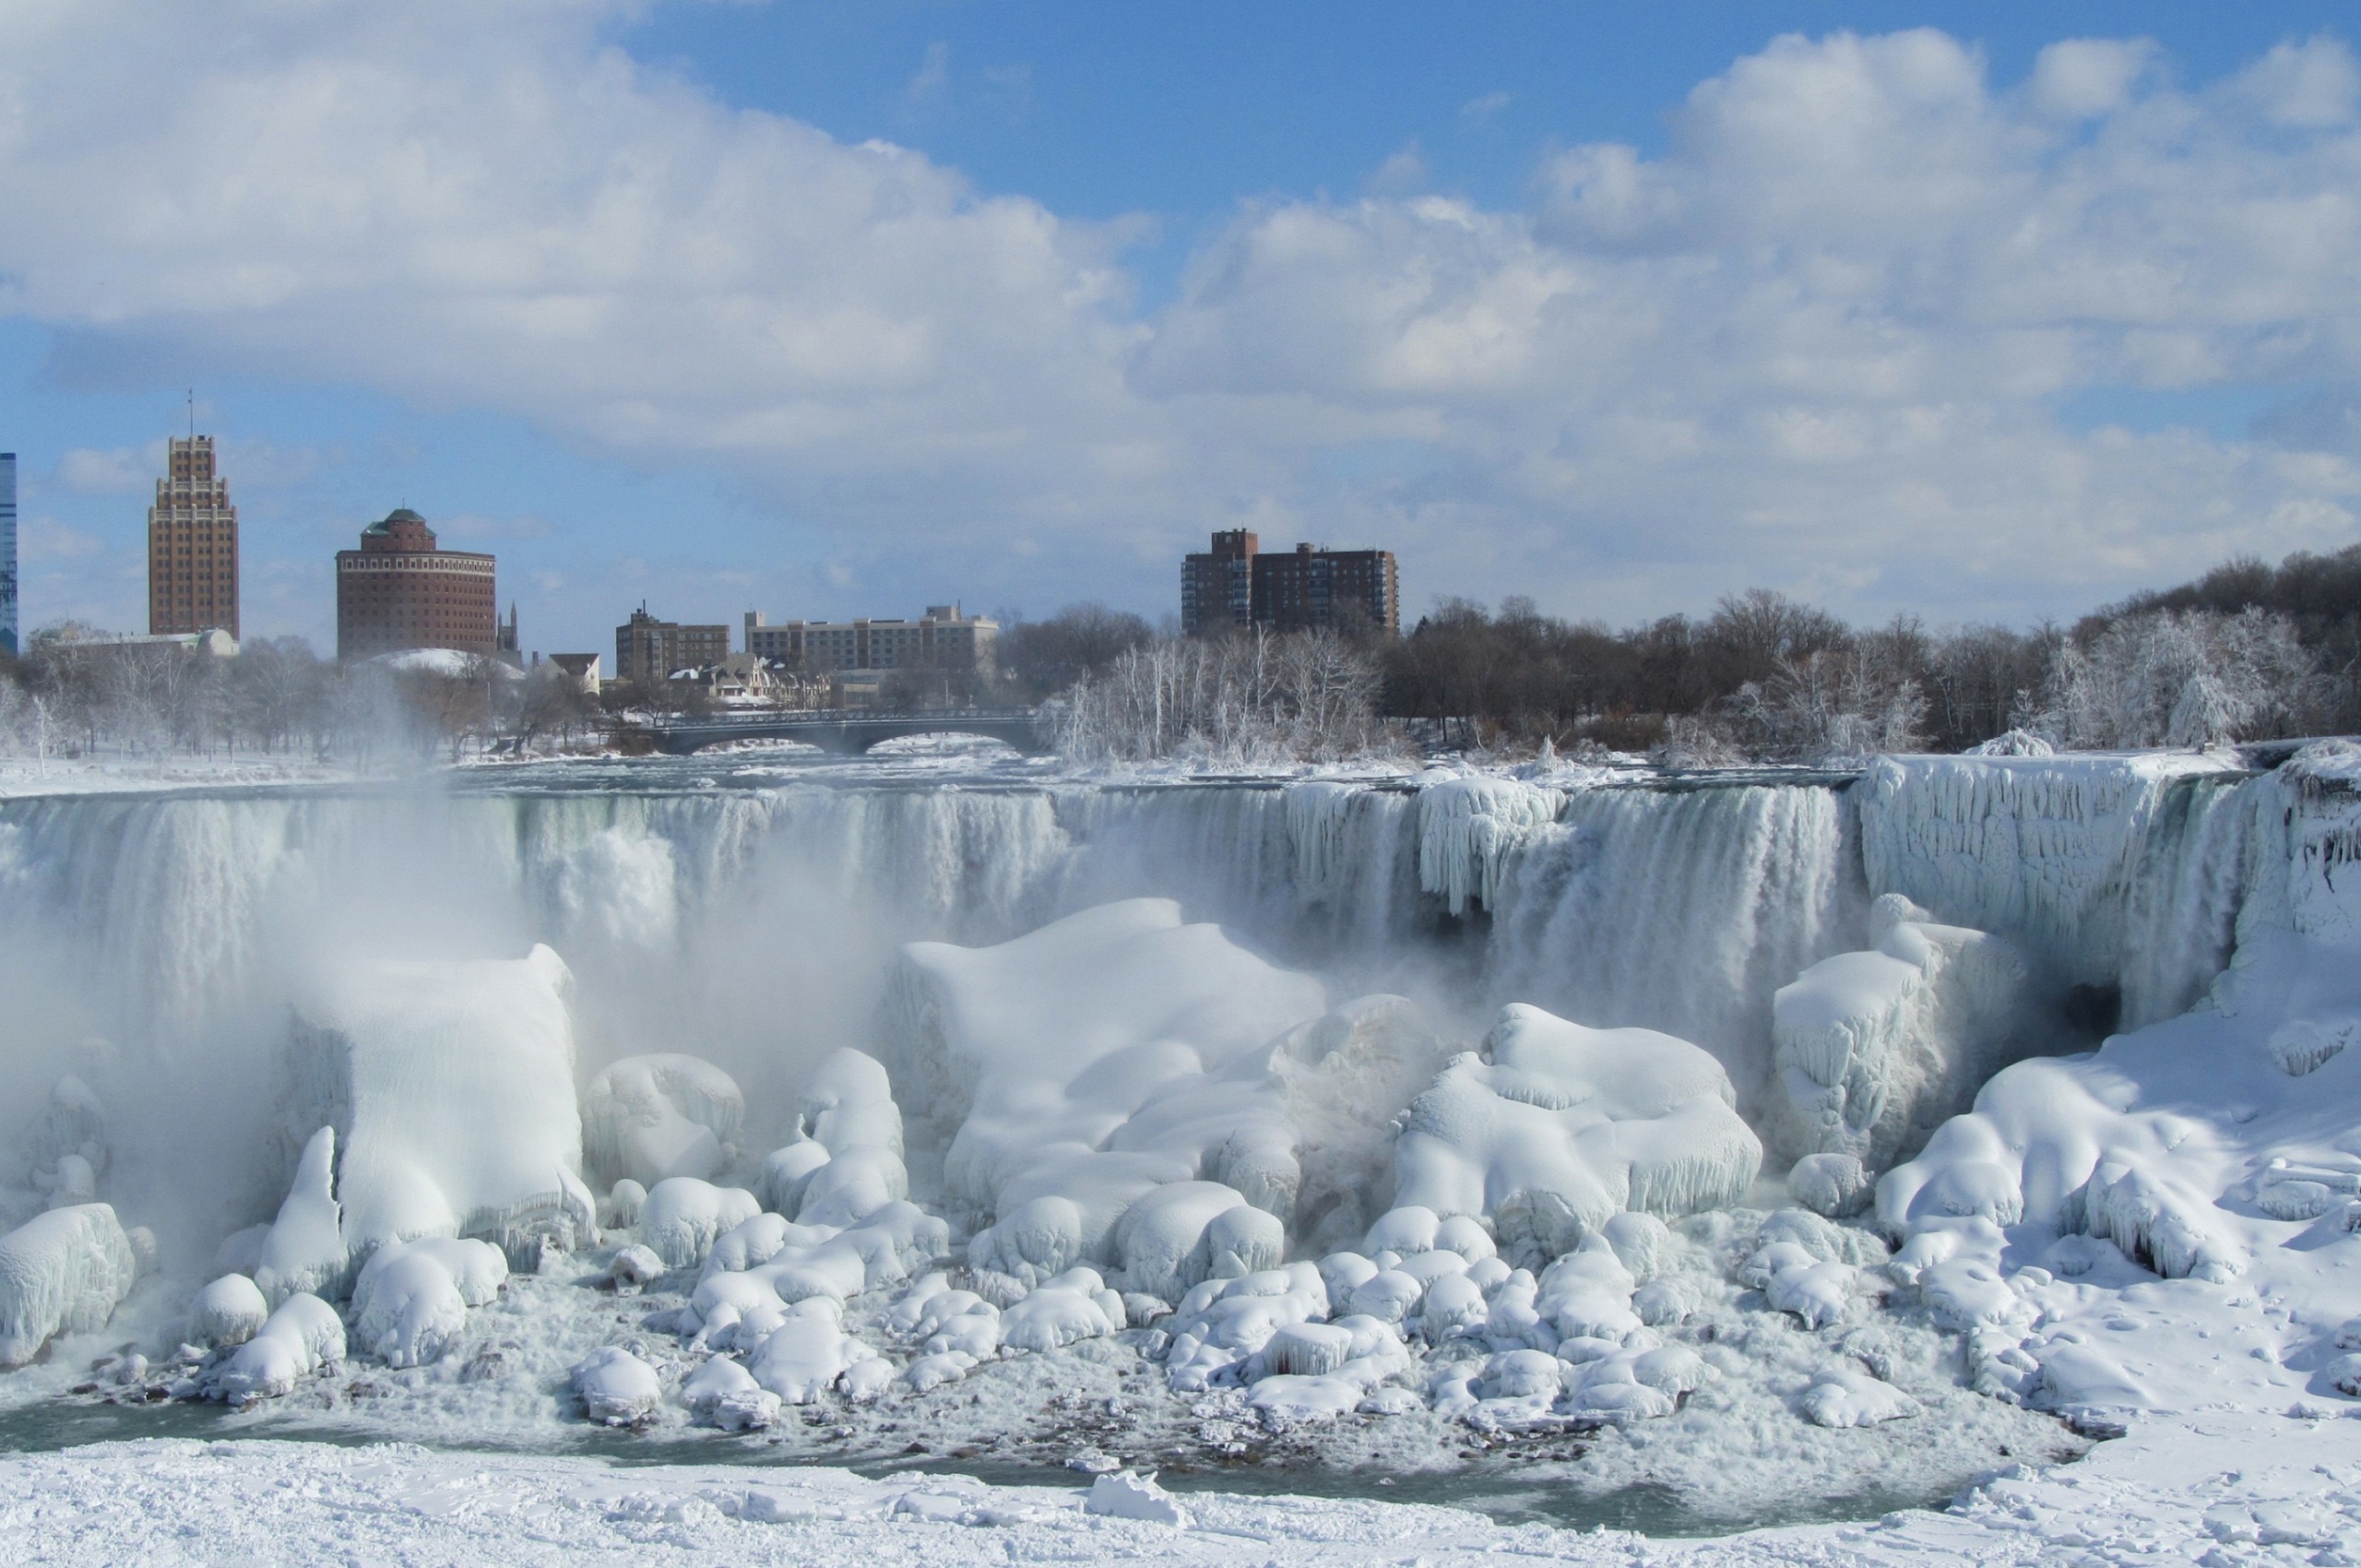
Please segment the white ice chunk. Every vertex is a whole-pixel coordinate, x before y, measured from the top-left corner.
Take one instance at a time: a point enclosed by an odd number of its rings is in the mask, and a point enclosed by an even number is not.
[[[836,1321],[824,1312],[789,1316],[761,1343],[748,1368],[759,1384],[789,1405],[808,1405],[830,1392],[848,1367],[875,1354],[866,1344],[844,1332]]]
[[[738,1157],[744,1100],[737,1083],[722,1069],[690,1054],[662,1053],[630,1057],[612,1063],[592,1079],[582,1098],[584,1155],[593,1174],[604,1180],[629,1178],[649,1188],[667,1178],[680,1176],[708,1180],[729,1169]]]
[[[620,1347],[609,1346],[596,1348],[571,1368],[571,1379],[591,1421],[603,1425],[621,1426],[638,1422],[653,1413],[663,1393],[657,1372],[643,1360]]]
[[[102,1203],[49,1209],[0,1239],[0,1367],[17,1367],[33,1359],[53,1336],[62,1332],[90,1332],[104,1326],[134,1281],[136,1263],[131,1245],[112,1207]]]
[[[1088,1514],[1168,1525],[1179,1528],[1189,1528],[1192,1519],[1183,1505],[1157,1484],[1152,1475],[1144,1477],[1123,1472],[1097,1476],[1084,1507]]]
[[[437,1238],[381,1247],[363,1268],[354,1285],[352,1334],[362,1350],[397,1368],[427,1364],[441,1358],[464,1329],[467,1309],[494,1301],[508,1272],[501,1251],[481,1241]]]

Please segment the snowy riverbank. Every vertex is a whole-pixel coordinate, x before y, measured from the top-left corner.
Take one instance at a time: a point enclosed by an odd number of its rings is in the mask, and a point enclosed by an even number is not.
[[[0,1458],[0,1547],[20,1561],[64,1564],[374,1562],[555,1564],[625,1560],[643,1564],[878,1562],[943,1565],[1154,1561],[1177,1564],[1367,1565],[1522,1561],[1694,1568],[1785,1564],[2121,1564],[2361,1562],[2361,1420],[2221,1412],[2149,1422],[2070,1467],[2005,1471],[1943,1513],[1904,1512],[1864,1525],[1809,1526],[1689,1541],[1500,1524],[1457,1509],[1287,1497],[1177,1493],[1181,1524],[1092,1513],[1088,1488],[1000,1488],[950,1475],[864,1479],[840,1469],[612,1466],[585,1459],[440,1453],[411,1447],[153,1440]]]

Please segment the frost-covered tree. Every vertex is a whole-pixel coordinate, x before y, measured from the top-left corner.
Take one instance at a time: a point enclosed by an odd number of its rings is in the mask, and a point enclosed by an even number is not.
[[[2060,638],[2036,698],[2017,717],[2021,727],[2073,749],[2188,746],[2298,734],[2319,725],[2329,686],[2316,657],[2303,647],[2288,617],[2252,608],[2230,615],[2201,610],[2160,610],[2114,619],[2087,640]]]

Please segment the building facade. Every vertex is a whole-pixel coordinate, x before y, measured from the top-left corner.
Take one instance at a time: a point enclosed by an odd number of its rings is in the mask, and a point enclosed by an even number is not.
[[[14,657],[20,649],[17,525],[16,454],[0,452],[0,655]]]
[[[918,669],[991,672],[995,666],[998,623],[990,617],[966,617],[957,603],[929,606],[920,619],[862,619],[843,623],[790,622],[771,625],[759,612],[746,612],[746,650],[788,671],[809,673]]]
[[[1358,620],[1390,636],[1399,636],[1398,576],[1394,554],[1383,550],[1331,551],[1299,542],[1292,552],[1265,552],[1254,556],[1252,577],[1252,622],[1282,632],[1346,628]]]
[[[1262,552],[1256,534],[1242,529],[1214,532],[1210,550],[1183,557],[1180,619],[1190,636],[1215,635],[1236,627],[1259,626],[1280,632],[1346,628],[1357,623],[1399,636],[1399,576],[1394,553],[1383,550],[1334,551],[1299,542],[1291,552]]]
[[[444,648],[490,657],[500,651],[493,555],[439,550],[434,533],[419,514],[402,507],[362,530],[360,548],[337,552],[338,658],[354,660],[408,649]]]
[[[168,441],[168,475],[159,480],[148,517],[149,635],[184,635],[210,629],[224,629],[234,638],[240,635],[238,512],[228,497],[226,480],[217,470],[214,437],[194,434]]]
[[[664,681],[679,671],[699,670],[724,662],[730,655],[730,630],[726,624],[683,624],[661,621],[650,615],[644,602],[616,632],[615,678],[644,687]]]
[[[1252,571],[1260,544],[1256,533],[1240,529],[1214,532],[1211,551],[1185,555],[1182,568],[1181,615],[1184,634],[1194,636],[1248,625],[1252,621]]]

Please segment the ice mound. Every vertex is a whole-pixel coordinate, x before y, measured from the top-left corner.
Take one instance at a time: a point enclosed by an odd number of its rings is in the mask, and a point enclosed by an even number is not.
[[[698,1178],[681,1176],[659,1182],[649,1193],[641,1212],[639,1229],[643,1241],[670,1268],[686,1267],[701,1263],[725,1233],[755,1218],[763,1211],[754,1194],[743,1189],[718,1187]]]
[[[2002,1063],[2025,1027],[2022,1004],[2028,966],[2011,945],[1985,932],[1939,923],[1898,894],[1877,898],[1870,914],[1874,949],[1824,958],[1774,994],[1774,1063],[1782,1093],[1773,1096],[1778,1139],[1797,1155],[1845,1155],[1877,1171],[1916,1147],[1939,1122],[1965,1109],[1974,1093]]]
[[[1292,1231],[1316,1251],[1348,1243],[1373,1219],[1391,1183],[1394,1118],[1446,1063],[1450,1051],[1418,1006],[1404,997],[1378,994],[1349,1000],[1324,1016],[1284,1033],[1268,1054],[1269,1070],[1279,1080],[1282,1113],[1295,1134],[1298,1182],[1289,1212],[1258,1195],[1242,1149],[1222,1160],[1222,1179],[1240,1188],[1252,1201],[1288,1219]]]
[[[491,1239],[520,1265],[531,1265],[544,1244],[570,1251],[594,1235],[595,1205],[580,1178],[581,1124],[574,1089],[574,1038],[565,1001],[572,979],[555,953],[539,945],[522,961],[356,964],[333,972],[299,1003],[287,1061],[288,1090],[280,1124],[290,1145],[305,1144],[297,1186],[313,1203],[306,1227],[325,1218],[314,1160],[321,1129],[332,1129],[333,1197],[347,1270],[382,1244],[436,1235]]]
[[[758,1385],[788,1405],[809,1405],[835,1387],[856,1365],[876,1359],[876,1352],[862,1341],[844,1332],[836,1301],[823,1299],[800,1301],[789,1310],[784,1320],[762,1338],[747,1367]]]
[[[1848,1428],[1873,1425],[1918,1414],[1920,1406],[1904,1392],[1857,1369],[1839,1368],[1822,1374],[1803,1395],[1798,1404],[1804,1416],[1815,1425],[1830,1428]]]
[[[1328,1318],[1332,1308],[1324,1281],[1314,1265],[1298,1263],[1234,1278],[1202,1281],[1183,1297],[1170,1320],[1159,1326],[1170,1336],[1166,1354],[1168,1382],[1177,1391],[1197,1393],[1218,1383],[1235,1384],[1245,1380],[1248,1361],[1283,1328]]]
[[[1160,1088],[1176,1079],[1206,1080],[1292,1026],[1321,1015],[1327,1004],[1318,981],[1279,969],[1230,943],[1216,925],[1183,923],[1176,902],[1140,898],[1086,910],[996,946],[970,950],[935,942],[904,947],[888,994],[882,1031],[899,1099],[913,1110],[913,1147],[942,1152],[945,1197],[967,1218],[983,1224],[1004,1211],[1004,1190],[1044,1159],[1096,1151]]]
[[[674,1175],[710,1180],[736,1163],[745,1105],[739,1087],[725,1071],[698,1058],[682,1053],[633,1056],[613,1063],[592,1079],[582,1099],[584,1153],[592,1173],[604,1182],[627,1178],[649,1187]]]
[[[334,1309],[316,1296],[303,1292],[289,1297],[275,1309],[262,1329],[212,1372],[207,1390],[212,1396],[236,1405],[291,1394],[300,1380],[345,1359],[346,1344],[343,1323]]]
[[[232,1273],[213,1280],[197,1293],[190,1311],[186,1335],[190,1342],[203,1348],[232,1348],[247,1342],[265,1326],[269,1315],[269,1305],[254,1281],[243,1275]]]
[[[765,1182],[774,1195],[790,1198],[799,1222],[840,1227],[855,1226],[887,1205],[908,1197],[909,1182],[905,1164],[902,1119],[885,1069],[874,1058],[855,1050],[838,1049],[819,1063],[800,1094],[796,1120],[800,1141],[774,1153],[765,1164]]]
[[[291,1189],[276,1218],[260,1240],[254,1277],[264,1296],[273,1306],[296,1294],[341,1295],[350,1269],[350,1251],[344,1240],[340,1206],[332,1194],[337,1135],[333,1127],[319,1127],[305,1143]]]
[[[397,1368],[422,1365],[440,1359],[464,1328],[466,1309],[486,1305],[496,1298],[509,1270],[500,1250],[479,1240],[432,1238],[380,1246],[362,1270],[353,1287],[351,1333],[362,1350]]]
[[[905,947],[883,1029],[905,1102],[926,1108],[915,1123],[921,1138],[943,1149],[943,1184],[953,1211],[978,1230],[969,1253],[973,1266],[1030,1285],[1086,1264],[1121,1269],[1129,1289],[1173,1294],[1211,1267],[1250,1268],[1284,1253],[1285,1225],[1302,1190],[1301,1134],[1287,1114],[1289,1077],[1308,1078],[1341,1049],[1375,1063],[1396,1046],[1398,1009],[1372,1008],[1315,1039],[1278,1038],[1324,1010],[1319,982],[1280,970],[1229,943],[1214,925],[1182,925],[1177,904],[1147,898],[1088,909],[997,947],[972,950],[924,943]],[[1346,1128],[1349,1111],[1323,1124],[1323,1172],[1367,1159]],[[1159,1188],[1188,1184],[1123,1229],[1127,1211]],[[1327,1081],[1348,1084],[1355,1075],[1340,1066]]]
[[[1734,1089],[1718,1061],[1696,1046],[1648,1029],[1587,1029],[1530,1005],[1507,1006],[1478,1052],[1461,1055],[1412,1104],[1395,1149],[1395,1206],[1429,1208],[1437,1216],[1489,1216],[1504,1257],[1535,1267],[1567,1252],[1624,1208],[1673,1216],[1736,1203],[1760,1170],[1762,1145],[1736,1112]]]
[[[92,1203],[50,1209],[0,1238],[0,1368],[17,1368],[34,1359],[53,1336],[64,1332],[91,1332],[104,1326],[133,1283],[136,1266],[132,1245],[110,1205]]]
[[[652,1415],[662,1396],[661,1384],[653,1368],[621,1347],[606,1346],[593,1350],[571,1368],[570,1378],[589,1419],[595,1423],[611,1426],[633,1425]]]
[[[2223,1162],[2211,1128],[2169,1111],[2127,1110],[2122,1080],[2104,1051],[2098,1059],[2031,1060],[2004,1070],[1977,1096],[1975,1111],[1943,1124],[1918,1158],[1887,1173],[1878,1185],[1877,1216],[1891,1235],[1905,1237],[1940,1222],[1974,1218],[2002,1227],[2030,1221],[2115,1241],[2128,1256],[2164,1276],[2225,1281],[2245,1271],[2247,1257],[2241,1242],[2216,1222],[2213,1198],[2201,1189],[2204,1165]]]
[[[943,1255],[950,1244],[948,1225],[905,1201],[896,1201],[872,1215],[862,1226],[840,1231],[825,1227],[791,1226],[780,1233],[777,1247],[756,1264],[752,1252],[715,1246],[692,1295],[689,1312],[709,1337],[734,1324],[743,1341],[745,1325],[787,1312],[798,1303],[816,1298],[836,1308],[859,1293],[901,1284]],[[748,1260],[743,1267],[729,1266],[739,1258]]]
[[[1525,830],[1553,823],[1564,802],[1560,791],[1508,778],[1469,775],[1430,782],[1418,793],[1419,882],[1423,891],[1440,897],[1454,917],[1473,903],[1494,907],[1502,856]]]

